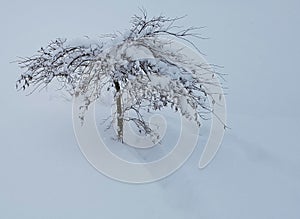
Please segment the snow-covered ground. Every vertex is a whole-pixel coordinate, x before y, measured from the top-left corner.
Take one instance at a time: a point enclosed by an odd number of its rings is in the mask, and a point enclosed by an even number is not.
[[[1,45],[1,122],[0,135],[1,139],[0,154],[0,218],[160,218],[217,218],[279,218],[300,218],[300,149],[299,145],[300,103],[298,86],[300,77],[297,63],[300,58],[299,33],[298,26],[300,19],[298,9],[300,5],[298,1],[252,1],[247,3],[239,1],[195,1],[184,5],[179,1],[160,1],[104,2],[88,0],[84,2],[80,1],[38,1],[30,0],[3,2],[0,7]],[[197,168],[205,137],[208,132],[206,125],[202,129],[199,144],[195,151],[185,165],[169,177],[154,183],[135,185],[118,182],[104,176],[91,166],[80,151],[73,132],[71,108],[71,103],[66,101],[55,92],[42,92],[27,96],[16,92],[14,88],[16,78],[20,72],[16,65],[9,63],[19,57],[33,54],[39,47],[58,37],[73,38],[112,32],[126,28],[130,17],[138,11],[137,6],[143,6],[153,15],[162,12],[170,16],[188,15],[183,24],[207,26],[204,33],[212,39],[197,42],[199,46],[207,55],[206,60],[225,67],[222,71],[228,73],[226,85],[230,88],[227,90],[228,124],[230,128],[226,133],[221,147],[212,163],[203,170]]]

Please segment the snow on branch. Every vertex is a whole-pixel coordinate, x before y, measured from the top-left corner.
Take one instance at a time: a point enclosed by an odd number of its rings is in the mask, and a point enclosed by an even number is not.
[[[117,105],[123,103],[119,107],[115,118],[120,120],[118,125],[122,126],[123,121],[132,122],[145,134],[153,134],[148,124],[144,119],[142,112],[161,109],[165,107],[170,107],[188,118],[193,119],[200,125],[201,119],[205,119],[208,113],[213,113],[208,101],[208,97],[212,97],[212,93],[207,89],[207,85],[213,86],[216,82],[212,78],[217,75],[211,66],[205,63],[194,63],[186,57],[178,50],[172,50],[172,39],[185,40],[199,52],[200,51],[191,40],[190,37],[202,39],[203,37],[195,32],[200,29],[193,27],[183,28],[175,23],[184,17],[170,18],[161,15],[156,17],[148,18],[147,13],[143,10],[141,15],[133,16],[130,29],[125,33],[106,35],[95,40],[87,38],[80,41],[70,41],[60,38],[50,42],[46,47],[41,47],[36,54],[30,57],[20,58],[17,62],[23,71],[15,86],[20,90],[26,90],[31,87],[30,94],[37,89],[42,89],[55,79],[72,95],[81,95],[85,96],[84,108],[87,109],[91,102],[99,98],[103,92],[113,92]],[[206,74],[212,75],[211,79],[207,79]]]

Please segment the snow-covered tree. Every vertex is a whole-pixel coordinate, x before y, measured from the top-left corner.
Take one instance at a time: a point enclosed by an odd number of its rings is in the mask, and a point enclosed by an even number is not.
[[[45,87],[54,80],[60,82],[61,86],[73,96],[84,95],[83,112],[81,117],[84,121],[84,112],[92,102],[98,99],[106,92],[113,92],[116,106],[116,112],[112,120],[117,122],[119,140],[123,141],[123,128],[124,122],[132,122],[138,127],[141,133],[156,136],[144,117],[144,113],[161,109],[165,107],[170,107],[184,116],[195,121],[200,125],[201,119],[205,119],[207,114],[213,112],[207,99],[213,95],[207,88],[208,84],[212,84],[214,80],[208,80],[206,75],[210,74],[212,78],[216,76],[212,66],[205,63],[194,63],[182,54],[180,50],[173,50],[172,45],[173,40],[183,40],[200,52],[192,41],[190,37],[203,38],[193,31],[199,30],[193,27],[185,28],[177,26],[176,22],[182,18],[170,18],[163,16],[154,17],[149,19],[146,12],[142,10],[142,15],[133,16],[130,29],[124,33],[105,35],[93,40],[87,37],[83,40],[75,41],[69,41],[65,39],[57,39],[51,42],[45,47],[40,48],[35,56],[21,58],[17,61],[19,66],[24,70],[17,82],[17,89],[24,90],[31,86],[31,92]]]

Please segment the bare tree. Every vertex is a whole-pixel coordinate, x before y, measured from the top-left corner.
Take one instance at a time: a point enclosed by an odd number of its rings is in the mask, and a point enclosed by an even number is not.
[[[214,77],[216,73],[211,65],[204,63],[194,63],[186,57],[178,50],[172,50],[172,40],[177,39],[185,41],[200,52],[192,41],[191,37],[202,39],[201,35],[195,33],[199,28],[183,28],[175,24],[183,17],[171,18],[163,16],[153,17],[149,19],[146,12],[142,10],[142,15],[133,16],[130,29],[124,33],[105,35],[95,40],[87,38],[81,41],[74,42],[63,39],[57,39],[51,42],[45,47],[40,48],[36,55],[19,59],[17,63],[24,71],[16,82],[17,89],[24,90],[32,86],[31,93],[37,89],[42,89],[55,79],[60,82],[61,86],[73,96],[84,95],[83,111],[88,109],[88,106],[105,92],[113,92],[116,106],[116,113],[112,121],[116,119],[117,123],[119,140],[123,141],[123,122],[132,122],[138,127],[141,133],[156,136],[144,118],[144,112],[159,110],[165,107],[170,107],[184,116],[194,120],[200,125],[201,119],[205,119],[208,113],[213,113],[207,99],[212,96],[206,85],[215,83],[203,75],[210,74]],[[80,118],[84,119],[84,112]]]

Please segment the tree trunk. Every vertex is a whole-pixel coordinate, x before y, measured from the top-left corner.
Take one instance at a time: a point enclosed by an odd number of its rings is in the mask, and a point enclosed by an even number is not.
[[[117,130],[118,138],[123,144],[123,120],[122,105],[121,97],[120,86],[118,81],[114,81],[114,84],[117,92],[116,97],[117,97],[116,101],[117,111]]]

